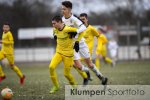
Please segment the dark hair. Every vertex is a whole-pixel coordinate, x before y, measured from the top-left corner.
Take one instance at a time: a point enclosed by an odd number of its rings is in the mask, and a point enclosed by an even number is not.
[[[57,15],[53,17],[52,20],[53,21],[59,22],[60,20],[62,23],[62,17],[58,15]]]
[[[68,8],[72,9],[72,3],[69,1],[64,1],[63,0],[62,5]]]
[[[10,24],[8,22],[4,22],[6,23],[3,23],[3,25],[8,25],[10,28]]]
[[[80,17],[84,17],[88,18],[88,15],[86,13],[82,13],[81,12]]]

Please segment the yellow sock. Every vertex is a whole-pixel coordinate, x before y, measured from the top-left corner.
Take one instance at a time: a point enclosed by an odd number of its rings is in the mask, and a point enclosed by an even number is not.
[[[58,84],[57,76],[50,76],[51,79],[54,85],[54,86],[59,87],[59,82]]]
[[[16,72],[19,77],[22,78],[23,76],[23,75],[20,69],[16,66],[15,65],[12,69]]]
[[[70,85],[76,85],[76,83],[73,76],[71,75],[73,74],[67,74],[69,75],[65,76],[69,81]]]
[[[98,58],[95,59],[95,64],[98,69],[100,69],[100,59]]]
[[[76,85],[76,84],[75,80],[73,76],[70,72],[70,68],[65,68],[64,71],[64,75],[68,80],[71,86],[72,85]]]
[[[59,87],[59,85],[56,72],[55,68],[51,67],[49,67],[50,77],[54,86]]]
[[[83,78],[87,78],[87,74],[84,72],[75,67],[74,67]]]
[[[5,75],[2,69],[2,66],[0,64],[0,75],[1,77],[5,76]]]
[[[111,64],[112,62],[112,60],[110,58],[106,57],[105,60],[106,62]]]

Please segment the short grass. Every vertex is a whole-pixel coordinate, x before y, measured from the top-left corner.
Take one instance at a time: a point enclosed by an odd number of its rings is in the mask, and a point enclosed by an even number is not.
[[[64,94],[65,88],[64,90],[64,85],[68,83],[63,74],[63,64],[61,64],[57,67],[57,71],[59,82],[61,87],[59,91],[55,94],[49,94],[49,91],[52,86],[52,83],[49,76],[49,69],[48,67],[49,63],[27,63],[25,64],[17,64],[26,76],[25,84],[22,86],[19,85],[19,79],[15,73],[8,67],[3,67],[5,73],[7,78],[2,82],[0,84],[0,90],[1,90],[6,87],[8,87],[12,89],[14,93],[13,99],[11,100],[64,100]],[[103,74],[109,78],[109,84],[116,85],[134,85],[138,84],[143,85],[150,85],[150,62],[148,61],[134,61],[130,62],[119,62],[117,66],[112,68],[110,65],[102,64],[102,66],[100,69]],[[72,69],[71,73],[75,76],[76,82],[77,80],[78,84],[82,84],[82,80],[83,81],[80,75],[73,69]],[[96,76],[91,71],[92,76],[94,80],[89,83],[89,84],[94,85],[98,85],[101,83],[100,82]],[[1,96],[0,99],[1,100]]]

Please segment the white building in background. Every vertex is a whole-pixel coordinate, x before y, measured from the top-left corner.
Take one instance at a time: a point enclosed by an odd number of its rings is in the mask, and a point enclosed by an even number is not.
[[[50,46],[48,47],[41,47],[35,48],[31,47],[27,48],[15,48],[15,61],[18,62],[49,62],[52,58],[55,52],[55,48]],[[30,28],[28,29],[22,28],[18,30],[18,38],[21,40],[32,40],[41,38],[45,39],[43,38],[49,38],[53,39],[53,31],[52,27],[50,28],[51,27],[46,28],[48,27],[44,28]],[[118,54],[118,60],[134,60],[138,59],[138,56],[136,52],[135,51],[137,50],[137,46],[129,46],[131,47],[125,46],[119,46],[118,51],[119,51]],[[148,46],[144,46],[144,45],[140,47],[141,51],[142,59],[146,59],[150,58],[150,55],[149,48],[146,47]],[[95,58],[94,55],[93,58]],[[97,25],[96,27],[98,27]]]
[[[25,40],[28,39],[26,40],[30,39],[33,40],[31,39],[42,38],[53,38],[53,28],[51,27],[46,27],[44,28],[22,28],[18,30],[18,39],[21,40]]]
[[[43,47],[45,48],[41,47],[43,48],[40,47],[36,48],[31,47],[27,48],[19,48],[15,49],[15,61],[18,62],[29,62],[44,61],[50,61],[52,58],[55,51],[55,48],[53,47]],[[41,39],[48,38],[52,39],[53,37],[53,28],[51,27],[47,27],[43,28],[22,28],[18,30],[18,39],[21,40],[33,40],[34,42],[34,39]]]

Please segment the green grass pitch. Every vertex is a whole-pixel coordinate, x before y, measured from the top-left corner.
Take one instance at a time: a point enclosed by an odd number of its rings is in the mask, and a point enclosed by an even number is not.
[[[68,83],[63,74],[63,67],[61,63],[57,68],[57,72],[60,85],[61,86],[59,91],[55,94],[49,94],[49,91],[52,86],[52,83],[49,77],[49,71],[48,67],[49,63],[29,63],[27,64],[17,64],[26,76],[25,84],[22,86],[19,85],[19,79],[15,73],[8,67],[3,67],[4,71],[6,74],[6,79],[2,82],[0,84],[0,90],[1,90],[6,87],[7,87],[11,88],[14,93],[12,100],[64,100],[64,94],[65,88],[64,90],[64,85]],[[112,68],[110,65],[102,64],[101,71],[103,74],[107,76],[109,80],[109,84],[114,85],[133,85],[137,84],[146,85],[150,85],[150,62],[148,61],[133,61],[129,62],[119,62],[117,66]],[[78,83],[78,84],[82,84],[82,80],[83,81],[80,75],[72,68],[72,69],[71,73],[75,76],[75,78]],[[94,80],[90,82],[89,83],[89,84],[94,85],[98,85],[101,83],[100,82],[97,77],[96,78],[93,72],[91,72],[92,76]],[[1,100],[1,96],[0,99]]]

